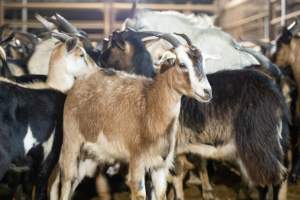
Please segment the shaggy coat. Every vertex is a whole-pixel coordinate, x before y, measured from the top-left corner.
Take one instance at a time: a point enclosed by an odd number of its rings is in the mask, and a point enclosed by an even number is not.
[[[288,140],[288,132],[282,131],[288,124],[289,120],[289,112],[282,96],[276,85],[267,77],[258,72],[251,70],[235,70],[231,71],[223,71],[208,75],[208,78],[213,90],[213,98],[210,104],[201,104],[194,100],[187,97],[182,98],[182,107],[180,117],[180,126],[178,136],[178,152],[190,152],[199,154],[204,157],[219,159],[236,159],[241,161],[241,167],[245,169],[244,173],[255,185],[266,185],[279,184],[286,177],[286,169],[283,163],[284,154],[287,148]]]

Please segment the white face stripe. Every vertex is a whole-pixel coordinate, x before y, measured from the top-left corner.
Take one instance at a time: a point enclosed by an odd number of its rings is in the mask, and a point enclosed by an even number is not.
[[[30,127],[31,126],[28,126],[26,136],[24,138],[24,142],[23,140],[25,152],[26,155],[30,150],[30,149],[38,144],[36,137],[35,139],[32,133],[32,131]]]
[[[201,96],[206,96],[204,90],[211,91],[211,87],[209,83],[205,74],[205,68],[204,70],[205,65],[204,63],[204,59],[202,59],[203,70],[204,76],[203,76],[200,81],[197,76],[191,60],[188,56],[183,46],[179,46],[179,47],[175,49],[179,63],[184,63],[187,68],[189,72],[189,77],[191,81],[191,86],[194,92]]]

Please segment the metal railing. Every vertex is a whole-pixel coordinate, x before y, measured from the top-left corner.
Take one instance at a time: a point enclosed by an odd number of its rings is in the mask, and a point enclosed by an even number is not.
[[[280,4],[278,4],[278,1],[274,0],[269,0],[269,3],[268,10],[254,15],[237,20],[231,23],[226,23],[222,24],[222,28],[227,31],[232,33],[235,29],[240,28],[238,29],[246,28],[249,24],[256,23],[259,21],[263,21],[264,26],[259,28],[263,28],[265,33],[264,38],[261,38],[269,41],[275,37],[274,32],[274,30],[273,32],[275,26],[279,26],[283,19],[284,22],[290,19],[295,18],[300,16],[300,10],[288,13],[285,14],[287,15],[281,16],[276,16],[276,11],[280,10]],[[249,3],[249,0],[237,0],[232,3],[231,1],[227,6],[224,7],[224,12],[229,12],[232,8],[241,6],[246,3]]]
[[[100,12],[103,16],[103,20],[80,20],[74,21],[70,20],[75,26],[81,29],[96,29],[103,30],[103,34],[90,34],[91,39],[97,40],[102,38],[104,33],[105,37],[114,29],[120,27],[121,22],[116,19],[115,14],[120,11],[126,10],[130,10],[132,5],[131,3],[104,2],[94,3],[72,3],[54,2],[48,3],[44,2],[24,3],[15,3],[3,2],[3,0],[0,0],[0,26],[7,23],[16,27],[31,28],[37,28],[42,27],[40,23],[36,20],[11,20],[5,19],[5,13],[7,10],[20,9],[24,9],[31,10],[29,9],[46,10],[55,10],[57,13],[60,10],[78,10],[83,11],[94,10]],[[137,8],[144,8],[158,10],[176,10],[181,11],[186,13],[199,12],[205,12],[216,13],[218,8],[217,4],[189,4],[146,4],[140,3]]]

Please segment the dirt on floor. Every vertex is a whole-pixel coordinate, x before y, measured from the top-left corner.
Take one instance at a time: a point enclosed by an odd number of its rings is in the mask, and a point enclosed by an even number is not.
[[[228,166],[226,167],[218,165],[219,166],[209,172],[210,179],[213,189],[213,193],[216,199],[221,200],[230,200],[239,199],[243,200],[248,199],[258,199],[258,194],[256,190],[247,193],[247,196],[244,188],[240,178],[237,172],[233,170],[227,170],[230,168]],[[75,192],[73,200],[98,200],[94,183],[96,182],[92,179],[86,179]],[[118,176],[109,180],[112,182],[112,187],[111,187],[114,192],[114,200],[130,200],[130,195],[128,189],[124,183],[124,176]],[[194,176],[189,176],[192,178],[188,178],[185,187],[185,200],[201,200],[201,186],[199,180]],[[12,197],[11,189],[5,186],[0,184],[0,200],[30,200],[23,195],[13,198]],[[289,184],[288,188],[287,199],[290,200],[300,200],[300,180],[297,182],[299,183]],[[26,191],[31,191],[29,187]]]

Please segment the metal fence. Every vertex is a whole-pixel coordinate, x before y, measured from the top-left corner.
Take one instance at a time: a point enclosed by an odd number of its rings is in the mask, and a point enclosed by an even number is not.
[[[300,16],[300,1],[298,0],[241,0],[233,0],[224,7],[222,12],[220,16],[220,24],[224,30],[232,34],[236,38],[242,40],[248,40],[253,41],[262,40],[269,41],[275,38],[280,28],[292,19]]]
[[[89,36],[91,39],[98,40],[109,34],[114,28],[119,28],[124,18],[120,19],[116,18],[118,12],[125,11],[130,11],[132,4],[130,3],[109,2],[89,3],[74,3],[52,2],[44,3],[46,2],[16,3],[5,2],[0,0],[0,25],[9,24],[15,27],[21,28],[25,30],[29,28],[41,28],[41,24],[33,19],[29,19],[27,14],[29,11],[36,10],[38,11],[43,10],[51,10],[57,12],[64,10],[71,11],[78,11],[82,12],[91,11],[95,11],[100,13],[103,19],[91,20],[86,20],[82,19],[78,20],[70,20],[76,27],[87,30],[90,29],[96,29],[101,30],[101,34],[99,33],[96,34],[90,33]],[[181,11],[185,13],[197,13],[201,12],[212,13],[217,13],[218,7],[217,3],[211,4],[193,4],[189,3],[185,4],[146,4],[140,3],[137,8],[144,8],[158,10],[176,10]],[[8,19],[5,17],[7,13],[13,10],[19,10],[23,13],[21,19]]]

